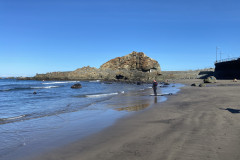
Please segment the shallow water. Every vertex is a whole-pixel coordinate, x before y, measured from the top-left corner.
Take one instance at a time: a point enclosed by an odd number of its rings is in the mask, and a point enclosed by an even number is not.
[[[161,102],[166,100],[166,96],[160,97],[149,96],[152,92],[150,84],[140,85],[116,83],[110,84],[105,84],[98,81],[88,82],[64,81],[29,81],[7,80],[0,80],[0,131],[1,135],[0,140],[0,159],[17,159],[26,155],[38,153],[69,143],[73,142],[98,131],[113,124],[118,119],[137,111],[143,110],[151,106],[151,104]],[[179,91],[180,84],[176,84],[162,88],[158,88],[158,94],[175,93]],[[69,88],[75,83],[81,83],[83,87],[80,89],[73,89]],[[34,91],[38,94],[33,94]]]

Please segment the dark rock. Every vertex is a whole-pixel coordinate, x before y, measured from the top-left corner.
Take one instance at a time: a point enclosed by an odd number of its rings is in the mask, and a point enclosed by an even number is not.
[[[216,83],[217,81],[217,79],[213,76],[211,76],[207,78],[205,80],[204,78],[204,83]]]
[[[80,83],[78,83],[73,85],[70,87],[74,89],[82,88],[82,87]]]
[[[164,85],[171,85],[167,82],[165,82]]]
[[[37,94],[37,92],[33,92],[33,94]]]
[[[141,82],[138,82],[135,84],[140,85],[141,85]]]
[[[161,85],[158,87],[162,88],[169,87],[166,85]]]
[[[197,83],[193,83],[193,84],[190,85],[192,86],[198,86],[198,84]]]

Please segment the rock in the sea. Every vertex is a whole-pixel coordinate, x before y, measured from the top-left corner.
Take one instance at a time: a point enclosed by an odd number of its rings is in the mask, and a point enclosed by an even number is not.
[[[143,84],[140,82],[135,83],[138,85],[139,85]]]
[[[74,89],[82,88],[81,84],[79,83],[77,83],[73,85],[70,87]]]
[[[217,81],[217,79],[213,76],[209,76],[211,77],[206,77],[208,78],[204,79],[204,83],[216,83]]]
[[[193,83],[193,84],[190,85],[192,86],[198,86],[197,83]]]
[[[166,85],[161,85],[158,87],[162,88],[169,87]]]

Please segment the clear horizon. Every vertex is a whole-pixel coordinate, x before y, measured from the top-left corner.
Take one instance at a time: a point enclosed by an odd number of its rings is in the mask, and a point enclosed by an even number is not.
[[[165,71],[193,70],[213,67],[216,60],[216,46],[218,46],[218,60],[227,58],[238,57],[240,49],[239,40],[240,34],[239,30],[240,24],[240,2],[236,0],[223,0],[219,1],[215,0],[204,0],[200,1],[186,0],[179,1],[175,0],[164,1],[162,0],[118,0],[114,1],[108,0],[90,0],[86,1],[80,0],[43,0],[39,1],[23,0],[0,0],[0,77],[19,76],[33,76],[37,73],[42,73],[58,71],[72,71],[85,66],[98,67],[111,59],[127,55],[133,51],[143,52],[148,56],[158,61],[162,70]]]

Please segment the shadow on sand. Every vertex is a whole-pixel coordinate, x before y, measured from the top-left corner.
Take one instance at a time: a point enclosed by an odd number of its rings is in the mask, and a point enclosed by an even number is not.
[[[227,109],[221,108],[220,109],[229,111],[230,112],[234,114],[236,113],[240,113],[240,110],[238,109],[226,108]]]

